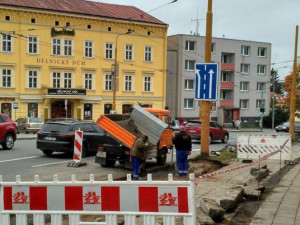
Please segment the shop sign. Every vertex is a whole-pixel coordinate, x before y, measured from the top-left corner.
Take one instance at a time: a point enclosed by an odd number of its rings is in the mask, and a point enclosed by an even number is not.
[[[11,102],[15,101],[15,98],[10,98],[2,97],[1,96],[0,101],[5,102]]]
[[[48,95],[86,95],[86,90],[84,89],[48,89]]]
[[[51,28],[51,36],[54,37],[52,36],[65,35],[74,36],[75,34],[75,30],[68,30],[64,28],[65,29],[60,30],[54,29],[56,28]]]

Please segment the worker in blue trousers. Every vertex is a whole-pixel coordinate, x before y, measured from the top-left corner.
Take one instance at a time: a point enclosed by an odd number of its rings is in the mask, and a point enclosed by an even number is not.
[[[176,160],[178,171],[180,176],[187,176],[188,164],[188,160],[187,162],[188,156],[190,153],[191,155],[192,145],[191,139],[190,135],[185,132],[184,126],[180,126],[179,128],[179,132],[176,134],[172,140],[173,144],[175,144],[176,152]]]
[[[139,169],[141,164],[144,159],[145,161],[145,156],[148,145],[148,136],[144,135],[142,138],[138,138],[135,142],[130,153],[132,165],[133,167],[133,180],[138,180],[139,178]]]

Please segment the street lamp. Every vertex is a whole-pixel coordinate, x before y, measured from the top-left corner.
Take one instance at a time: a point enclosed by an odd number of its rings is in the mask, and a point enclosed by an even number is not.
[[[116,108],[116,78],[118,75],[119,67],[117,63],[117,44],[119,36],[123,35],[130,34],[133,32],[134,32],[134,30],[128,29],[129,30],[125,33],[118,34],[116,38],[115,51],[115,58],[114,65],[112,65],[113,84],[113,100],[112,109],[114,112],[115,114]]]

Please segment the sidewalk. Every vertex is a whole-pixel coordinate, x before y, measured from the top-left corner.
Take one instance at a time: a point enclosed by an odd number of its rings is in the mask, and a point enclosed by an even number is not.
[[[300,210],[298,210],[300,202],[300,164],[288,165],[283,162],[280,165],[279,160],[266,160],[261,162],[261,167],[265,164],[270,171],[269,175],[266,179],[279,179],[278,174],[282,173],[286,169],[292,167],[282,178],[276,189],[272,190],[270,195],[266,196],[267,197],[264,201],[262,200],[258,210],[252,220],[250,225],[300,225]],[[197,180],[198,185],[196,187],[196,203],[198,208],[200,205],[200,199],[206,198],[218,200],[227,198],[231,199],[232,192],[234,192],[245,184],[249,179],[254,177],[250,173],[251,168],[258,168],[258,165],[256,165],[224,173],[208,178],[200,180]],[[292,157],[295,162],[299,161],[300,157],[300,144],[296,144],[293,148],[293,152]],[[228,169],[237,167],[245,164],[241,162],[235,162],[219,170],[222,171]]]
[[[33,140],[37,139],[37,134],[29,133],[30,134],[20,133],[18,134],[17,135],[17,141],[20,140]]]

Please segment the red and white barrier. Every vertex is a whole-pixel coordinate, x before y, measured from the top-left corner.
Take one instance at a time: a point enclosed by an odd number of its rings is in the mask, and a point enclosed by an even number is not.
[[[82,147],[83,139],[83,131],[78,130],[76,131],[75,131],[74,148],[74,152],[73,159],[75,163],[80,163],[80,162],[82,158],[82,149],[83,145]]]
[[[127,175],[127,181],[113,181],[110,174],[109,181],[94,181],[94,176],[90,175],[90,181],[78,182],[73,174],[72,181],[66,182],[59,182],[56,175],[53,182],[40,182],[37,175],[35,182],[22,182],[18,176],[16,182],[1,182],[0,176],[0,224],[10,224],[10,214],[15,214],[19,225],[27,225],[27,214],[34,214],[34,225],[44,225],[44,214],[51,214],[51,225],[62,225],[62,215],[69,214],[69,221],[71,225],[80,225],[80,215],[86,215],[93,214],[106,215],[108,225],[117,225],[117,215],[125,215],[125,225],[131,225],[136,224],[136,215],[145,216],[144,220],[147,221],[146,225],[155,225],[155,216],[164,216],[165,225],[175,225],[175,217],[181,216],[184,217],[185,225],[196,225],[196,218],[194,188],[194,181],[174,181],[171,174],[168,181],[153,181],[150,174],[147,181],[131,181],[131,175]],[[194,175],[190,175],[190,179],[194,180]]]

